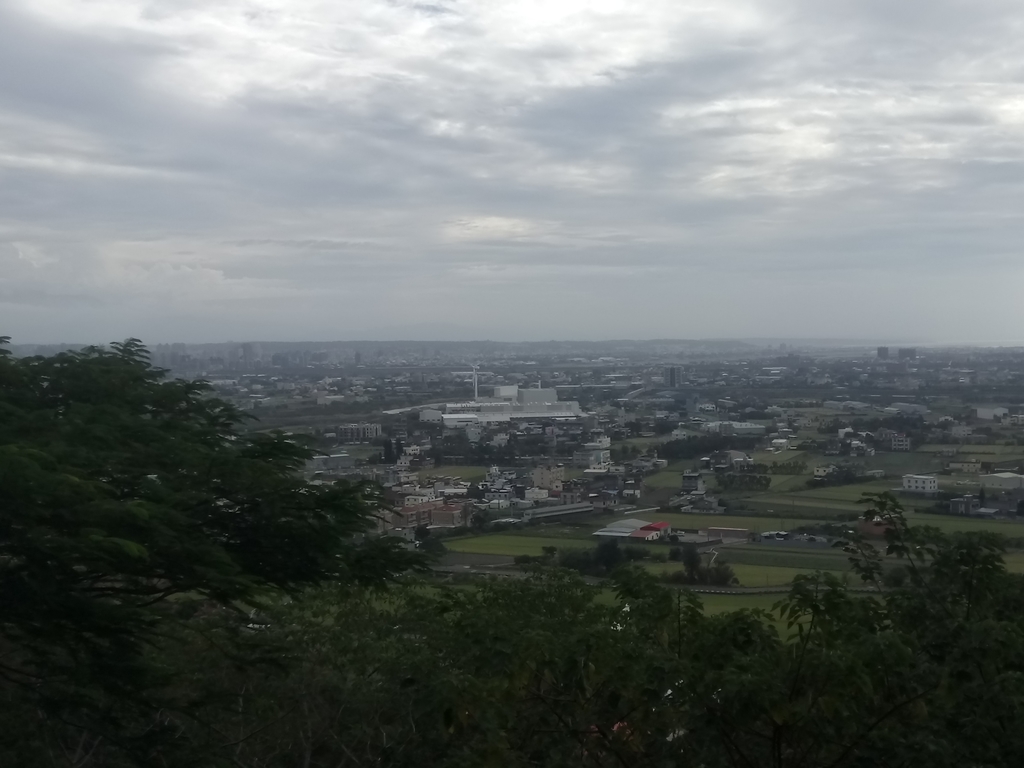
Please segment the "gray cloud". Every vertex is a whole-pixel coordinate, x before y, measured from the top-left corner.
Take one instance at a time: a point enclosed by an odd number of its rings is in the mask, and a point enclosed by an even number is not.
[[[1021,208],[1024,179],[1024,10],[1009,2],[739,2],[726,4],[537,2],[332,4],[238,0],[221,3],[38,0],[0,7],[0,329],[22,341],[98,340],[137,335],[149,339],[416,337],[432,329],[464,329],[463,337],[894,336],[941,340],[1006,339],[1021,322]]]

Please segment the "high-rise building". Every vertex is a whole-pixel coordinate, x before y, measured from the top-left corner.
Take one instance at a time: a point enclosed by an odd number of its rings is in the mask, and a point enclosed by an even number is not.
[[[885,346],[881,346],[877,348],[877,358],[881,360],[885,360],[889,359],[889,347]]]
[[[671,388],[676,388],[682,385],[682,368],[675,366],[670,366],[665,368],[664,375],[664,380],[666,385]]]
[[[898,348],[898,358],[901,360],[911,360],[917,358],[917,353],[916,348]]]

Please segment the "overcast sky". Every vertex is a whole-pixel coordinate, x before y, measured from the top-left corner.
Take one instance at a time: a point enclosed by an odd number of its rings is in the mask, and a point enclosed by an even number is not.
[[[376,338],[501,339],[703,337],[849,337],[925,341],[1021,341],[1024,335],[1024,5],[1015,1],[557,0],[0,0],[0,330],[18,342],[103,341],[136,335],[149,342]]]

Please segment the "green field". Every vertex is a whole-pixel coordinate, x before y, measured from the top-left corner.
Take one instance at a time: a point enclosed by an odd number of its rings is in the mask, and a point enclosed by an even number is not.
[[[917,449],[921,453],[941,453],[946,450],[956,449],[958,457],[976,455],[984,461],[986,456],[991,460],[1001,460],[1007,456],[1014,457],[1024,456],[1024,447],[1017,445],[952,445],[926,444]]]
[[[1024,537],[1024,520],[1017,521],[1003,520],[987,520],[952,516],[917,513],[909,513],[906,518],[910,524],[928,525],[933,526],[947,533],[971,531],[992,531],[1010,537]]]
[[[703,604],[706,614],[710,615],[743,609],[760,609],[768,611],[783,596],[779,594],[697,594]]]
[[[550,546],[560,549],[586,549],[596,545],[596,541],[585,538],[573,539],[527,535],[506,534],[502,533],[449,539],[445,539],[444,543],[447,548],[454,551],[480,554],[505,555],[512,557],[516,555],[529,555],[538,556],[543,554],[543,547]]]
[[[681,488],[682,476],[680,472],[676,472],[664,470],[645,477],[643,483],[650,488],[671,488],[677,490]]]
[[[473,482],[481,480],[485,478],[488,468],[479,466],[452,465],[454,466],[441,466],[419,472],[419,476],[421,480],[431,477],[457,477],[468,482]]]
[[[781,516],[793,520],[831,520],[863,513],[864,507],[853,502],[830,501],[803,497],[792,494],[779,494],[755,497],[742,500],[742,504],[750,513],[759,517],[777,518]]]
[[[942,460],[937,456],[931,454],[916,452],[896,452],[894,453],[878,453],[874,456],[864,459],[864,465],[869,469],[884,469],[890,475],[898,476],[908,473],[918,473],[938,471],[942,468]]]
[[[781,464],[793,461],[797,461],[809,463],[809,468],[813,468],[813,464],[810,464],[811,458],[807,452],[803,451],[798,451],[786,450],[777,453],[770,451],[755,451],[748,454],[754,462],[769,465],[773,463]]]
[[[717,547],[720,557],[735,568],[741,565],[763,568],[787,568],[800,570],[805,572],[818,570],[840,572],[848,570],[849,564],[846,555],[838,549],[816,548],[784,548],[779,545],[746,545]]]
[[[642,437],[630,438],[613,443],[613,448],[619,448],[625,446],[630,446],[639,448],[642,452],[653,446],[656,446],[671,440],[671,435],[661,435],[663,436]]]
[[[729,563],[738,579],[740,586],[749,587],[767,587],[788,586],[796,575],[808,575],[814,573],[815,569],[785,566],[769,566],[730,562]],[[682,569],[681,564],[674,562],[667,563],[653,563],[646,566],[647,570],[657,574],[669,573]],[[842,571],[833,570],[833,574],[842,576]]]
[[[729,563],[739,580],[741,586],[749,587],[788,586],[796,575],[812,575],[816,570],[783,566],[764,566],[736,563]],[[841,578],[845,571],[830,571],[835,575]]]
[[[352,445],[345,445],[341,449],[355,459],[367,459],[375,455],[379,455],[382,449],[378,446]]]

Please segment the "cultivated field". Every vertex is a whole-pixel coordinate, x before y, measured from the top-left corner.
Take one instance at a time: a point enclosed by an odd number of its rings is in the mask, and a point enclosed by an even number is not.
[[[564,538],[550,538],[501,533],[450,539],[444,539],[444,545],[452,551],[497,555],[507,555],[511,557],[518,555],[542,555],[544,546],[551,546],[560,549],[583,549],[595,546],[596,541],[587,539],[575,540]]]
[[[480,466],[453,465],[451,466],[439,466],[429,470],[423,470],[418,474],[421,480],[431,477],[457,477],[468,482],[474,482],[482,480],[486,477],[487,472],[487,468]]]
[[[741,587],[773,587],[786,586],[791,583],[794,577],[798,575],[811,575],[816,569],[784,566],[768,566],[731,562],[729,563],[738,579]],[[682,569],[682,565],[676,562],[654,563],[645,567],[654,574],[662,574],[674,572]],[[843,571],[831,571],[838,576],[842,576]]]

